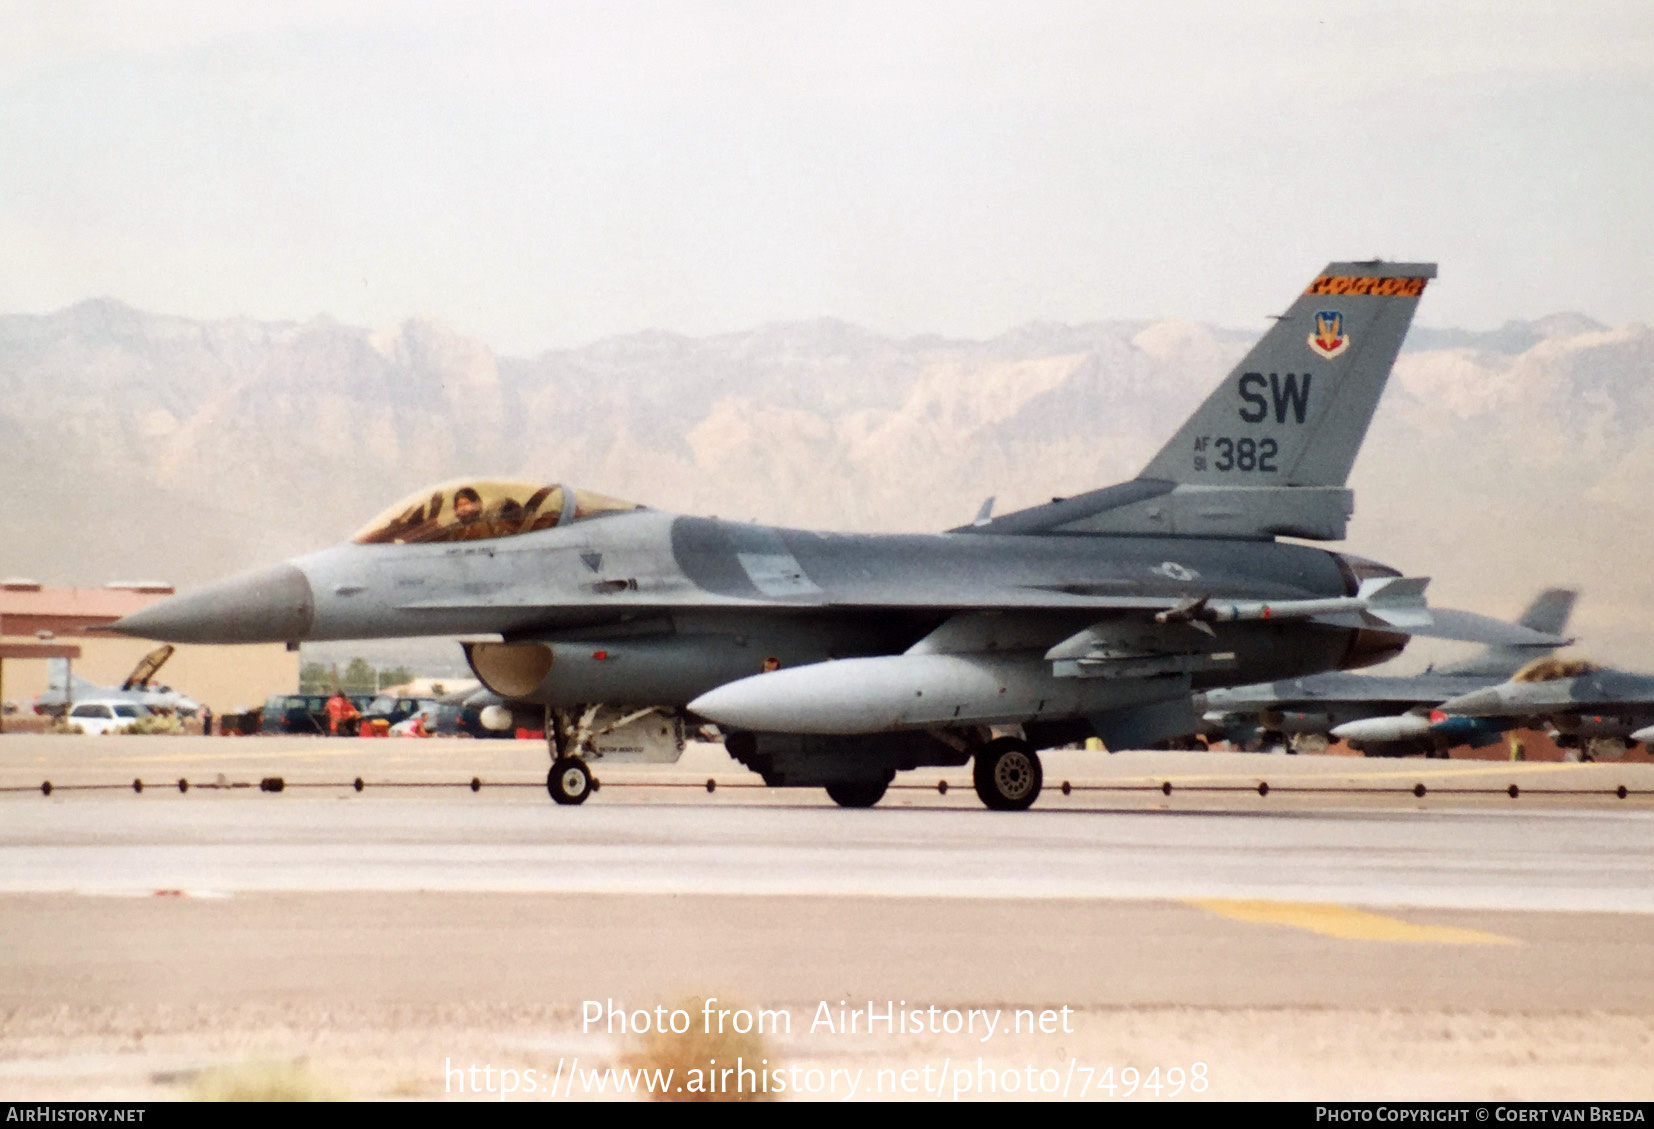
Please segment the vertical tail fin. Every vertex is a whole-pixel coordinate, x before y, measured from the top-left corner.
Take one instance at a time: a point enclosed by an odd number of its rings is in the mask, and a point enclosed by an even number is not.
[[[1141,478],[1214,486],[1342,487],[1346,481],[1426,283],[1437,274],[1434,263],[1330,263],[1140,474]]]
[[[974,528],[995,533],[1096,532],[1267,539],[1278,535],[1340,541],[1354,504],[1346,482],[1420,298],[1437,268],[1430,263],[1330,263],[1133,481],[1004,516]]]
[[[1562,635],[1565,630],[1578,595],[1577,589],[1551,588],[1542,591],[1531,603],[1517,622],[1522,626],[1550,635]]]

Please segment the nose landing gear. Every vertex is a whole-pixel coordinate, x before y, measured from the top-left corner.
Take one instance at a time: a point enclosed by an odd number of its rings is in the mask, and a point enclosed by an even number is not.
[[[547,778],[547,790],[554,802],[561,805],[579,805],[596,789],[596,783],[584,761],[576,757],[556,757]]]
[[[590,718],[596,709],[588,711],[577,725],[571,725],[562,712],[548,707],[546,711],[545,733],[552,763],[547,779],[547,790],[553,801],[560,805],[580,805],[599,787],[584,759],[577,755],[584,747],[579,735],[589,727]]]

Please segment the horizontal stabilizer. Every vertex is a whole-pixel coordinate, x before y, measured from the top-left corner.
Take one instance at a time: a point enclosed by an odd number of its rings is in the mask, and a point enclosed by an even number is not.
[[[1495,679],[1507,678],[1536,658],[1543,657],[1555,644],[1489,645],[1480,653],[1468,659],[1437,667],[1437,672],[1445,674],[1473,674]],[[1516,622],[1522,626],[1548,636],[1559,637],[1564,635],[1578,592],[1572,589],[1552,588],[1540,593]]]
[[[1280,601],[1254,601],[1184,600],[1153,615],[1156,623],[1187,623],[1195,627],[1218,622],[1300,619],[1327,626],[1351,629],[1366,629],[1508,647],[1558,647],[1572,640],[1468,612],[1428,607],[1424,593],[1430,579],[1419,577],[1386,577],[1364,579],[1356,596]]]
[[[1313,621],[1324,625],[1347,628],[1376,628],[1416,636],[1497,646],[1558,647],[1567,645],[1571,639],[1539,632],[1492,618],[1456,609],[1429,608],[1429,622],[1410,626],[1375,623],[1367,616],[1346,613],[1314,616]]]

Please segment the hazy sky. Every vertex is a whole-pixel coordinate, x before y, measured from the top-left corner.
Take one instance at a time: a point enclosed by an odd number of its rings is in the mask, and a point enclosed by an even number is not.
[[[302,319],[321,313],[365,325],[431,314],[514,354],[650,327],[702,334],[784,319],[837,316],[890,332],[989,335],[1024,321],[1174,315],[1257,329],[1330,257],[1431,258],[1443,266],[1419,321],[1478,328],[1566,309],[1615,323],[1654,318],[1654,4],[1610,3],[782,3],[93,3],[0,1],[0,311],[45,311],[100,294],[182,316]]]

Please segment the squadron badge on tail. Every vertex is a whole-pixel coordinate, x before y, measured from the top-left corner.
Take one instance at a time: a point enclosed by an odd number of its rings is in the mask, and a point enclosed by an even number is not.
[[[1342,313],[1335,311],[1320,311],[1315,316],[1316,332],[1307,338],[1309,346],[1319,355],[1328,359],[1335,358],[1346,351],[1351,340],[1344,331],[1344,322]]]

